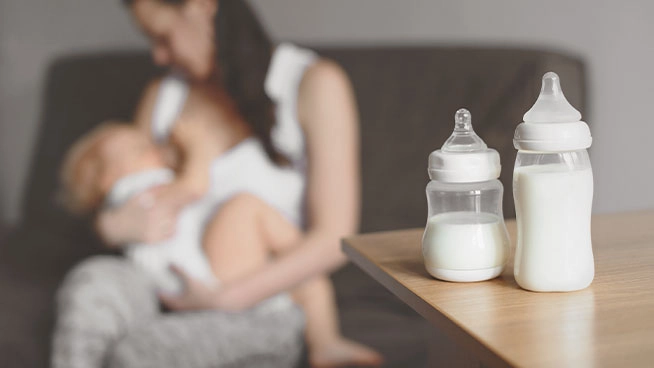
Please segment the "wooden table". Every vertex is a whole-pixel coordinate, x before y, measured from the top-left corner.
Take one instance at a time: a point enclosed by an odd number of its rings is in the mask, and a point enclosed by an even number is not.
[[[501,277],[490,281],[469,284],[444,282],[433,279],[424,269],[421,253],[421,240],[423,229],[418,229],[360,235],[344,240],[343,249],[351,260],[420,314],[452,341],[487,366],[554,367],[585,367],[606,366],[629,367],[654,367],[654,211],[593,216],[592,233],[596,272],[593,284],[585,290],[569,293],[536,293],[520,289],[514,280],[512,263],[508,265]],[[507,225],[513,244],[515,244],[516,223],[510,220]]]

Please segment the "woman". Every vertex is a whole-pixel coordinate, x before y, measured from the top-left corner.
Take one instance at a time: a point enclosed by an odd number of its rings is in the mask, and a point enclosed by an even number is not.
[[[236,283],[225,285],[216,292],[197,281],[183,275],[188,286],[187,292],[179,297],[162,298],[162,302],[172,310],[215,309],[232,312],[248,309],[342,265],[345,259],[339,248],[339,238],[355,232],[358,226],[359,202],[358,123],[355,103],[347,77],[336,64],[317,58],[312,52],[287,45],[274,47],[243,0],[133,0],[127,2],[135,20],[151,40],[153,58],[157,64],[173,67],[184,76],[154,81],[146,90],[136,115],[136,122],[157,139],[165,139],[166,125],[172,124],[181,111],[193,117],[187,123],[211,121],[220,104],[233,104],[244,119],[218,127],[231,135],[249,131],[260,140],[271,159],[294,170],[306,185],[303,210],[295,209],[304,220],[305,232],[300,242],[283,256],[271,261],[267,266]],[[158,190],[136,198],[119,208],[101,213],[97,222],[99,232],[108,244],[117,245],[132,242],[156,242],[171,236],[178,211],[183,205],[174,192]],[[74,292],[84,277],[69,277],[60,294],[60,309],[65,310],[71,299],[65,296]],[[63,323],[55,336],[55,361],[59,346],[67,347],[65,329],[78,323],[70,312],[71,323]],[[93,346],[98,356],[106,354],[107,342],[120,335],[107,327],[108,332]],[[73,276],[94,273],[93,269],[112,268],[101,262],[88,262],[72,272]],[[152,316],[153,311],[129,314],[135,322]]]

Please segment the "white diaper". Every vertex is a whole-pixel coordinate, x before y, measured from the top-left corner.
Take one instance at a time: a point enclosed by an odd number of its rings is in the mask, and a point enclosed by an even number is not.
[[[142,243],[125,246],[125,253],[126,257],[141,267],[150,275],[159,291],[174,294],[181,292],[184,286],[181,281],[170,269],[171,264],[177,265],[192,277],[208,283],[217,284],[217,280],[213,274],[202,246],[202,240],[205,227],[216,210],[216,203],[208,197],[187,206],[181,211],[178,218],[176,232],[172,238],[163,242],[147,244]],[[166,168],[143,171],[123,177],[115,184],[107,197],[106,202],[108,206],[119,206],[133,196],[160,185],[171,183],[175,178],[174,172]]]

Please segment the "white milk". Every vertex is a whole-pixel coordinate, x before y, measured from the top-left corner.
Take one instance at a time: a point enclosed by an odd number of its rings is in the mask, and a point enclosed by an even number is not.
[[[423,238],[422,248],[426,269],[433,276],[440,279],[450,281],[469,282],[486,280],[498,276],[501,272],[508,257],[508,239],[502,219],[496,215],[488,213],[466,212],[452,212],[435,215],[429,218]]]
[[[521,167],[515,168],[513,185],[516,208],[518,231],[514,274],[517,282],[522,288],[534,291],[571,291],[585,288],[592,282],[594,275],[594,267],[590,231],[590,225],[593,191],[593,178],[591,168],[569,172],[563,164],[552,164]]]

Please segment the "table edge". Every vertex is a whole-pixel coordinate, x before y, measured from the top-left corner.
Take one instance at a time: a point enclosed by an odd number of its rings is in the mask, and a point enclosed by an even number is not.
[[[401,282],[394,278],[384,271],[355,248],[349,244],[347,239],[342,239],[341,243],[343,252],[347,255],[349,259],[376,281],[400,299],[405,304],[413,309],[429,323],[433,326],[441,329],[443,333],[457,343],[473,351],[482,362],[492,367],[510,367],[515,366],[500,354],[489,347],[469,333],[466,329],[459,325],[407,288]]]

